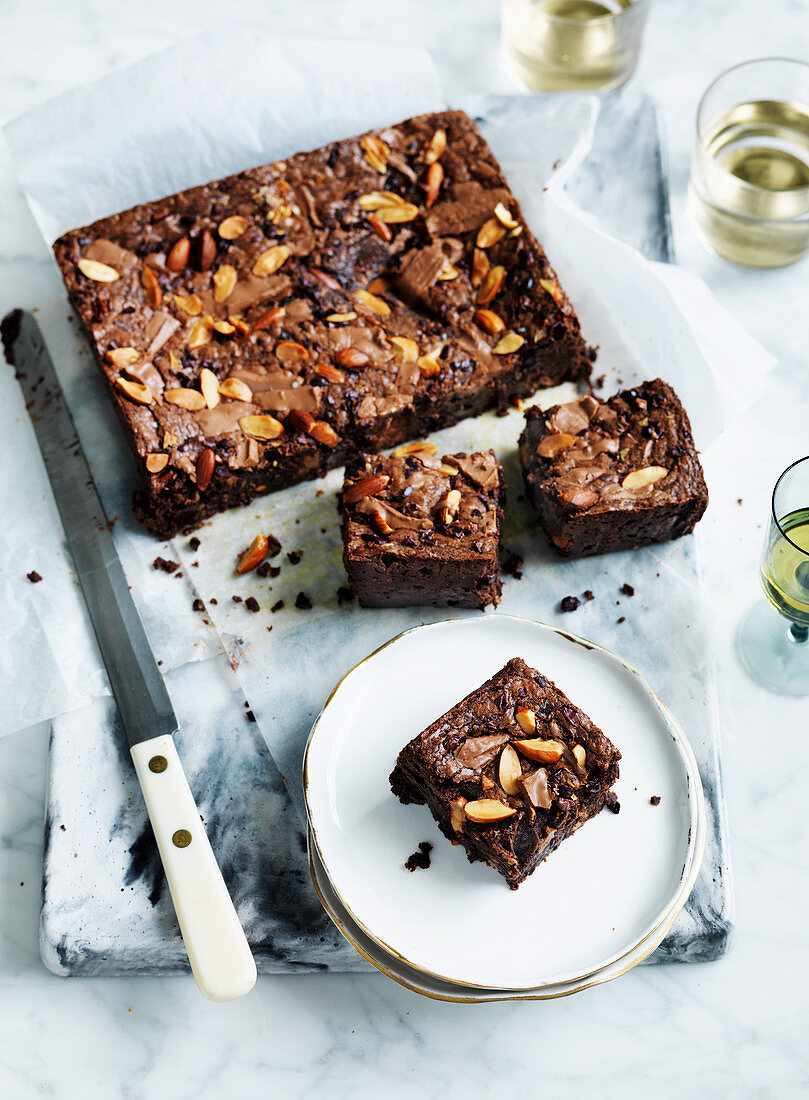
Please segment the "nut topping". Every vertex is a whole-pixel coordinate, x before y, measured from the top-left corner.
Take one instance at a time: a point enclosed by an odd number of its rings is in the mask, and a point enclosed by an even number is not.
[[[440,374],[441,366],[439,357],[443,347],[439,345],[417,359],[417,363],[420,373],[425,377],[432,377]]]
[[[209,230],[205,229],[199,239],[198,267],[201,272],[209,270],[215,260],[217,252],[217,248],[215,239]]]
[[[309,270],[314,277],[323,285],[329,289],[340,291],[342,288],[340,283],[333,275],[317,267],[311,267]]]
[[[146,405],[150,405],[153,399],[153,395],[149,386],[144,383],[119,377],[114,379],[114,384],[132,400],[138,403]]]
[[[519,222],[515,220],[502,202],[495,205],[494,214],[497,219],[506,229],[513,230],[519,228]]]
[[[344,505],[352,504],[361,499],[375,495],[386,487],[390,479],[388,475],[382,474],[377,474],[357,480],[346,488],[343,494],[343,501]]]
[[[554,300],[558,305],[564,305],[564,294],[558,284],[552,280],[544,279],[540,279],[539,284]]]
[[[260,316],[254,323],[252,327],[252,332],[256,332],[284,318],[286,311],[284,306],[277,306],[270,309]]]
[[[200,298],[197,294],[192,294],[185,296],[177,294],[173,294],[174,301],[181,310],[191,317],[199,316],[202,310],[202,302]]]
[[[490,269],[482,280],[478,290],[477,301],[478,305],[486,305],[492,301],[499,291],[505,278],[505,268],[499,265]]]
[[[276,345],[274,351],[277,358],[283,363],[290,363],[295,364],[305,361],[309,355],[307,348],[299,343],[289,340],[281,340]]]
[[[333,313],[326,316],[325,321],[332,323],[342,323],[357,319],[357,314],[354,310],[342,313]]]
[[[460,277],[460,271],[451,262],[447,261],[441,271],[436,277],[436,281],[450,281]]]
[[[370,524],[374,529],[377,534],[384,536],[392,534],[394,529],[389,525],[381,508],[378,505],[377,508],[368,514],[368,520]]]
[[[206,407],[206,402],[202,392],[188,388],[179,387],[168,389],[165,391],[163,396],[167,402],[190,411],[200,411]]]
[[[389,226],[380,220],[378,216],[371,214],[366,220],[373,230],[387,243],[392,242],[392,232]]]
[[[477,234],[476,243],[477,248],[484,249],[488,249],[500,240],[505,234],[505,229],[497,218],[489,218],[481,227]]]
[[[527,740],[516,740],[511,743],[519,753],[530,761],[544,765],[557,763],[562,757],[565,747],[563,743],[555,740],[529,739]]]
[[[317,373],[328,381],[336,384],[344,383],[346,380],[344,373],[326,362],[322,364],[316,364],[314,368]]]
[[[219,236],[223,239],[229,241],[237,239],[246,231],[248,224],[247,219],[240,215],[231,215],[223,220],[218,227]]]
[[[406,362],[415,362],[418,358],[418,345],[411,339],[399,336],[394,336],[389,339],[394,348],[396,354],[402,358]]]
[[[437,453],[437,448],[436,444],[426,441],[416,441],[396,447],[392,452],[392,457],[405,457],[411,455],[421,455],[432,456]],[[453,473],[458,472],[453,469]]]
[[[518,705],[515,711],[515,720],[520,727],[525,733],[532,734],[536,732],[536,719],[534,710]]]
[[[281,244],[270,247],[259,255],[252,269],[252,273],[257,276],[268,276],[277,272],[283,265],[291,254],[288,246]]]
[[[442,128],[438,128],[435,132],[430,140],[425,147],[423,153],[423,160],[427,165],[431,165],[437,161],[443,154],[447,145],[447,138],[446,131]]]
[[[270,441],[278,438],[284,431],[283,425],[272,416],[261,414],[251,415],[240,418],[238,422],[243,432],[250,437],[260,441]]]
[[[336,447],[341,439],[328,422],[316,420],[309,429],[309,435],[318,442],[332,449]]]
[[[518,781],[522,775],[519,757],[511,745],[505,745],[500,756],[498,771],[499,783],[507,795],[516,796],[519,792]]]
[[[183,236],[172,247],[166,259],[166,266],[168,270],[173,272],[178,273],[184,270],[188,263],[190,252],[190,238]]]
[[[466,804],[464,811],[468,819],[478,824],[492,824],[513,817],[517,811],[510,806],[493,799],[480,799]]]
[[[586,761],[586,749],[580,744],[573,745],[572,753],[580,769],[585,769]]]
[[[237,281],[237,271],[232,265],[226,264],[220,267],[214,274],[212,278],[214,286],[214,298],[217,303],[224,302],[232,292],[236,285]]]
[[[363,305],[373,313],[381,317],[389,316],[391,312],[390,306],[381,298],[365,290],[361,289],[355,292],[355,298]]]
[[[360,137],[360,146],[366,160],[375,170],[381,174],[387,173],[387,160],[390,150],[384,141],[374,135],[367,134]]]
[[[145,464],[149,473],[156,474],[162,471],[167,465],[170,457],[164,453],[152,453],[147,455]]]
[[[524,338],[518,334],[513,332],[508,332],[491,349],[493,354],[500,355],[505,355],[510,354],[518,350],[525,342]]]
[[[450,822],[453,832],[460,834],[463,830],[466,819],[464,808],[468,801],[462,797],[457,798],[450,803]]]
[[[461,500],[461,492],[457,489],[453,489],[448,491],[445,498],[440,507],[440,517],[443,524],[448,526],[454,521],[457,516]]]
[[[245,402],[250,402],[253,396],[252,391],[248,384],[242,380],[237,378],[228,378],[219,385],[219,394],[224,397]]]
[[[210,342],[214,329],[214,320],[210,315],[206,315],[198,320],[192,325],[187,342],[187,346],[191,351],[206,345]]]
[[[356,368],[364,366],[370,361],[368,355],[357,348],[352,347],[340,348],[335,357],[337,361],[341,366],[351,368]]]
[[[358,200],[358,204],[362,210],[374,212],[388,206],[404,205],[405,201],[402,197],[391,191],[380,191],[376,190],[361,196]]]
[[[400,205],[382,207],[375,215],[377,219],[384,223],[389,224],[410,222],[418,216],[419,212],[418,207],[411,203],[404,203]]]
[[[133,347],[120,347],[106,351],[106,357],[109,362],[120,369],[134,364],[141,358],[141,354]]]
[[[295,430],[307,433],[316,420],[308,411],[300,409],[291,409],[287,418],[288,422]]]
[[[661,466],[647,466],[631,472],[625,476],[621,484],[623,488],[630,490],[644,488],[661,480],[666,477],[669,471]]]
[[[236,330],[236,325],[230,321],[219,320],[214,323],[213,328],[219,334],[228,336],[233,334]]]
[[[219,405],[221,399],[218,380],[215,374],[208,368],[203,368],[200,374],[200,386],[204,399],[209,409],[212,409]]]
[[[471,283],[473,287],[479,287],[490,268],[490,262],[487,253],[479,248],[475,248],[473,254],[473,258],[471,278]]]
[[[429,208],[433,205],[438,197],[439,191],[444,178],[444,170],[440,162],[436,161],[430,165],[427,173],[425,205]]]
[[[477,309],[474,314],[474,319],[477,324],[487,332],[493,335],[496,335],[505,330],[505,323],[500,316],[493,311],[486,309]]]
[[[80,259],[77,263],[78,270],[86,277],[94,281],[105,283],[110,283],[115,281],[120,277],[118,272],[110,266],[97,261],[86,259]]]
[[[562,432],[548,435],[542,439],[537,448],[537,454],[544,458],[553,458],[576,443],[576,437],[570,434]]]
[[[587,489],[566,490],[560,494],[560,499],[571,508],[575,510],[583,510],[590,507],[599,501],[599,494],[593,490]]]
[[[269,551],[269,542],[265,534],[260,533],[254,539],[248,548],[238,555],[236,571],[239,575],[251,571],[255,568],[266,558]]]
[[[162,291],[155,273],[150,267],[144,266],[141,271],[140,280],[147,300],[150,306],[155,310],[159,308],[162,302]]]
[[[200,452],[196,462],[196,468],[197,484],[200,491],[205,491],[210,483],[214,472],[215,464],[215,456],[213,450],[207,448]]]

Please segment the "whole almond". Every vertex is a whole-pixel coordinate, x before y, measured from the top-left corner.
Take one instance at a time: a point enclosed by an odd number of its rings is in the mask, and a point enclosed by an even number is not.
[[[525,733],[533,734],[536,730],[536,717],[534,711],[523,706],[517,706],[515,710],[515,719],[517,723]]]
[[[543,764],[553,764],[560,760],[564,752],[564,743],[555,740],[529,739],[527,740],[514,740],[511,744],[520,754],[533,762]]]
[[[269,549],[269,542],[266,534],[258,534],[254,539],[248,548],[238,555],[236,570],[237,574],[243,574],[256,568],[267,556]]]
[[[466,816],[464,810],[467,801],[463,796],[450,802],[450,822],[453,832],[459,835],[463,830],[466,821]]]
[[[149,266],[144,265],[141,271],[141,275],[140,280],[148,303],[154,309],[158,309],[162,303],[162,291],[155,273]]]
[[[357,314],[354,310],[344,312],[328,314],[325,318],[326,321],[330,323],[345,323],[357,318]]]
[[[426,193],[425,204],[428,208],[432,206],[438,197],[441,185],[444,178],[444,170],[440,162],[436,161],[429,165],[426,181]]]
[[[284,429],[282,424],[272,416],[258,414],[241,417],[238,422],[243,432],[250,437],[260,441],[270,441],[276,439],[283,434]]]
[[[213,275],[212,279],[214,287],[214,298],[217,303],[223,302],[229,297],[236,285],[237,281],[237,271],[232,265],[226,264],[218,268]]]
[[[477,824],[491,824],[511,818],[517,813],[516,809],[494,799],[479,799],[466,804],[464,810],[467,818]]]
[[[282,244],[271,247],[260,254],[253,265],[252,273],[257,276],[268,276],[277,272],[284,264],[291,254],[288,246]]]
[[[477,234],[476,241],[476,247],[482,249],[488,249],[500,240],[505,234],[505,230],[501,223],[495,218],[491,218],[484,222]]]
[[[377,234],[387,243],[392,242],[392,231],[388,225],[383,222],[376,214],[372,214],[367,217],[366,221]]]
[[[221,399],[220,395],[219,382],[215,374],[208,368],[203,368],[200,374],[200,386],[204,399],[209,409],[212,409],[219,405]]]
[[[416,441],[398,446],[392,452],[392,457],[404,457],[412,455],[419,455],[432,456],[437,453],[437,445],[428,441]]]
[[[505,330],[505,323],[500,316],[493,311],[488,309],[477,309],[474,314],[474,319],[477,324],[487,332],[493,335],[497,335]]]
[[[336,447],[340,441],[340,437],[328,423],[324,421],[316,420],[309,429],[309,435],[318,442],[332,449]]]
[[[390,481],[389,475],[375,474],[358,480],[349,485],[343,492],[343,503],[347,505],[369,496],[373,496],[384,489]]]
[[[346,382],[346,377],[344,373],[326,362],[321,364],[316,364],[314,368],[317,373],[328,381],[334,383],[340,384]]]
[[[340,291],[342,288],[340,282],[331,274],[317,267],[313,267],[309,269],[311,273],[320,283],[329,289]]]
[[[402,205],[406,202],[402,197],[393,192],[375,190],[360,196],[358,200],[358,204],[361,209],[367,211],[377,211],[387,206],[398,205]]]
[[[507,744],[503,747],[498,766],[498,777],[501,786],[507,795],[516,796],[519,792],[518,781],[522,773],[519,757],[511,745]]]
[[[287,418],[288,424],[296,430],[307,433],[315,420],[311,413],[301,409],[291,409]]]
[[[351,347],[346,347],[339,350],[335,357],[337,361],[341,366],[349,368],[358,368],[368,364],[370,360],[368,355],[357,348]]]
[[[576,443],[576,437],[568,433],[555,433],[546,436],[542,439],[537,448],[538,455],[544,458],[553,458]]]
[[[77,263],[78,270],[86,277],[94,281],[105,283],[110,283],[115,281],[120,277],[118,272],[109,265],[89,259],[80,259]]]
[[[215,466],[215,457],[214,452],[210,449],[206,449],[201,451],[196,461],[196,468],[197,484],[200,491],[205,491],[209,485],[213,475]]]
[[[309,355],[307,348],[301,344],[290,340],[281,340],[276,345],[274,351],[277,358],[283,363],[289,363],[293,364],[305,361]]]
[[[396,224],[409,222],[415,219],[419,215],[419,211],[418,207],[411,203],[404,203],[400,205],[385,207],[379,210],[375,216],[381,221],[386,224]]]
[[[598,493],[589,489],[575,489],[563,491],[560,495],[560,499],[571,508],[578,510],[583,510],[590,507],[598,502],[600,498]]]
[[[667,476],[668,472],[666,468],[659,466],[647,466],[631,472],[625,476],[621,483],[622,487],[626,489],[636,489],[643,488],[649,485],[654,484]]]
[[[219,236],[223,239],[228,241],[237,239],[244,234],[248,226],[248,222],[246,218],[240,215],[231,215],[223,220],[218,227]]]
[[[166,260],[166,266],[168,270],[173,272],[178,273],[184,270],[188,263],[191,245],[189,238],[184,236],[178,239],[171,249]]]
[[[284,306],[276,306],[268,310],[257,319],[252,326],[252,331],[256,332],[284,318],[286,311]]]
[[[478,305],[486,305],[492,301],[499,291],[505,278],[505,268],[499,265],[491,268],[484,277],[478,289],[477,301]]]
[[[201,272],[209,270],[216,259],[217,250],[216,241],[212,233],[206,228],[199,238],[198,251],[198,267]]]
[[[146,468],[151,474],[156,474],[162,471],[167,465],[170,457],[164,453],[152,453],[146,456]]]
[[[114,381],[115,385],[132,400],[138,403],[146,405],[150,405],[153,400],[153,395],[151,389],[147,384],[128,379],[117,377]]]
[[[170,404],[178,406],[190,411],[200,411],[206,407],[206,402],[201,392],[193,389],[180,387],[165,390],[164,395],[164,399]]]
[[[253,396],[252,391],[248,384],[242,380],[237,378],[227,378],[219,386],[219,391],[220,395],[227,398],[244,402],[250,402]]]

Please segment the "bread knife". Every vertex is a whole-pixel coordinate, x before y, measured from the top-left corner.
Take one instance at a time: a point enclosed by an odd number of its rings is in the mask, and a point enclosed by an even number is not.
[[[256,965],[207,836],[172,738],[179,728],[170,699],[129,590],[108,523],[41,330],[31,314],[17,309],[2,322],[3,340],[9,360],[15,366],[55,498],[65,534],[131,752],[194,977],[203,995],[214,1001],[229,1001],[248,993],[256,981]]]

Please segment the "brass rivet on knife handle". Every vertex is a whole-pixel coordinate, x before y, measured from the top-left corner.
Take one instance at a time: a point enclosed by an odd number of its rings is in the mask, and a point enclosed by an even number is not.
[[[156,755],[149,760],[148,765],[150,770],[154,773],[162,773],[167,769],[168,765],[166,757],[161,755]]]
[[[179,848],[184,848],[189,846],[192,841],[192,835],[187,829],[178,829],[172,836],[172,841],[175,846]]]

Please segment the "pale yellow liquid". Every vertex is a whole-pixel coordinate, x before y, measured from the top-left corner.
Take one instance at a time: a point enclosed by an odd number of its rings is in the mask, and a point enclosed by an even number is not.
[[[785,538],[774,524],[762,564],[762,582],[766,596],[781,613],[796,622],[809,625],[809,509],[802,509],[789,514],[780,521],[781,528],[789,537]]]

